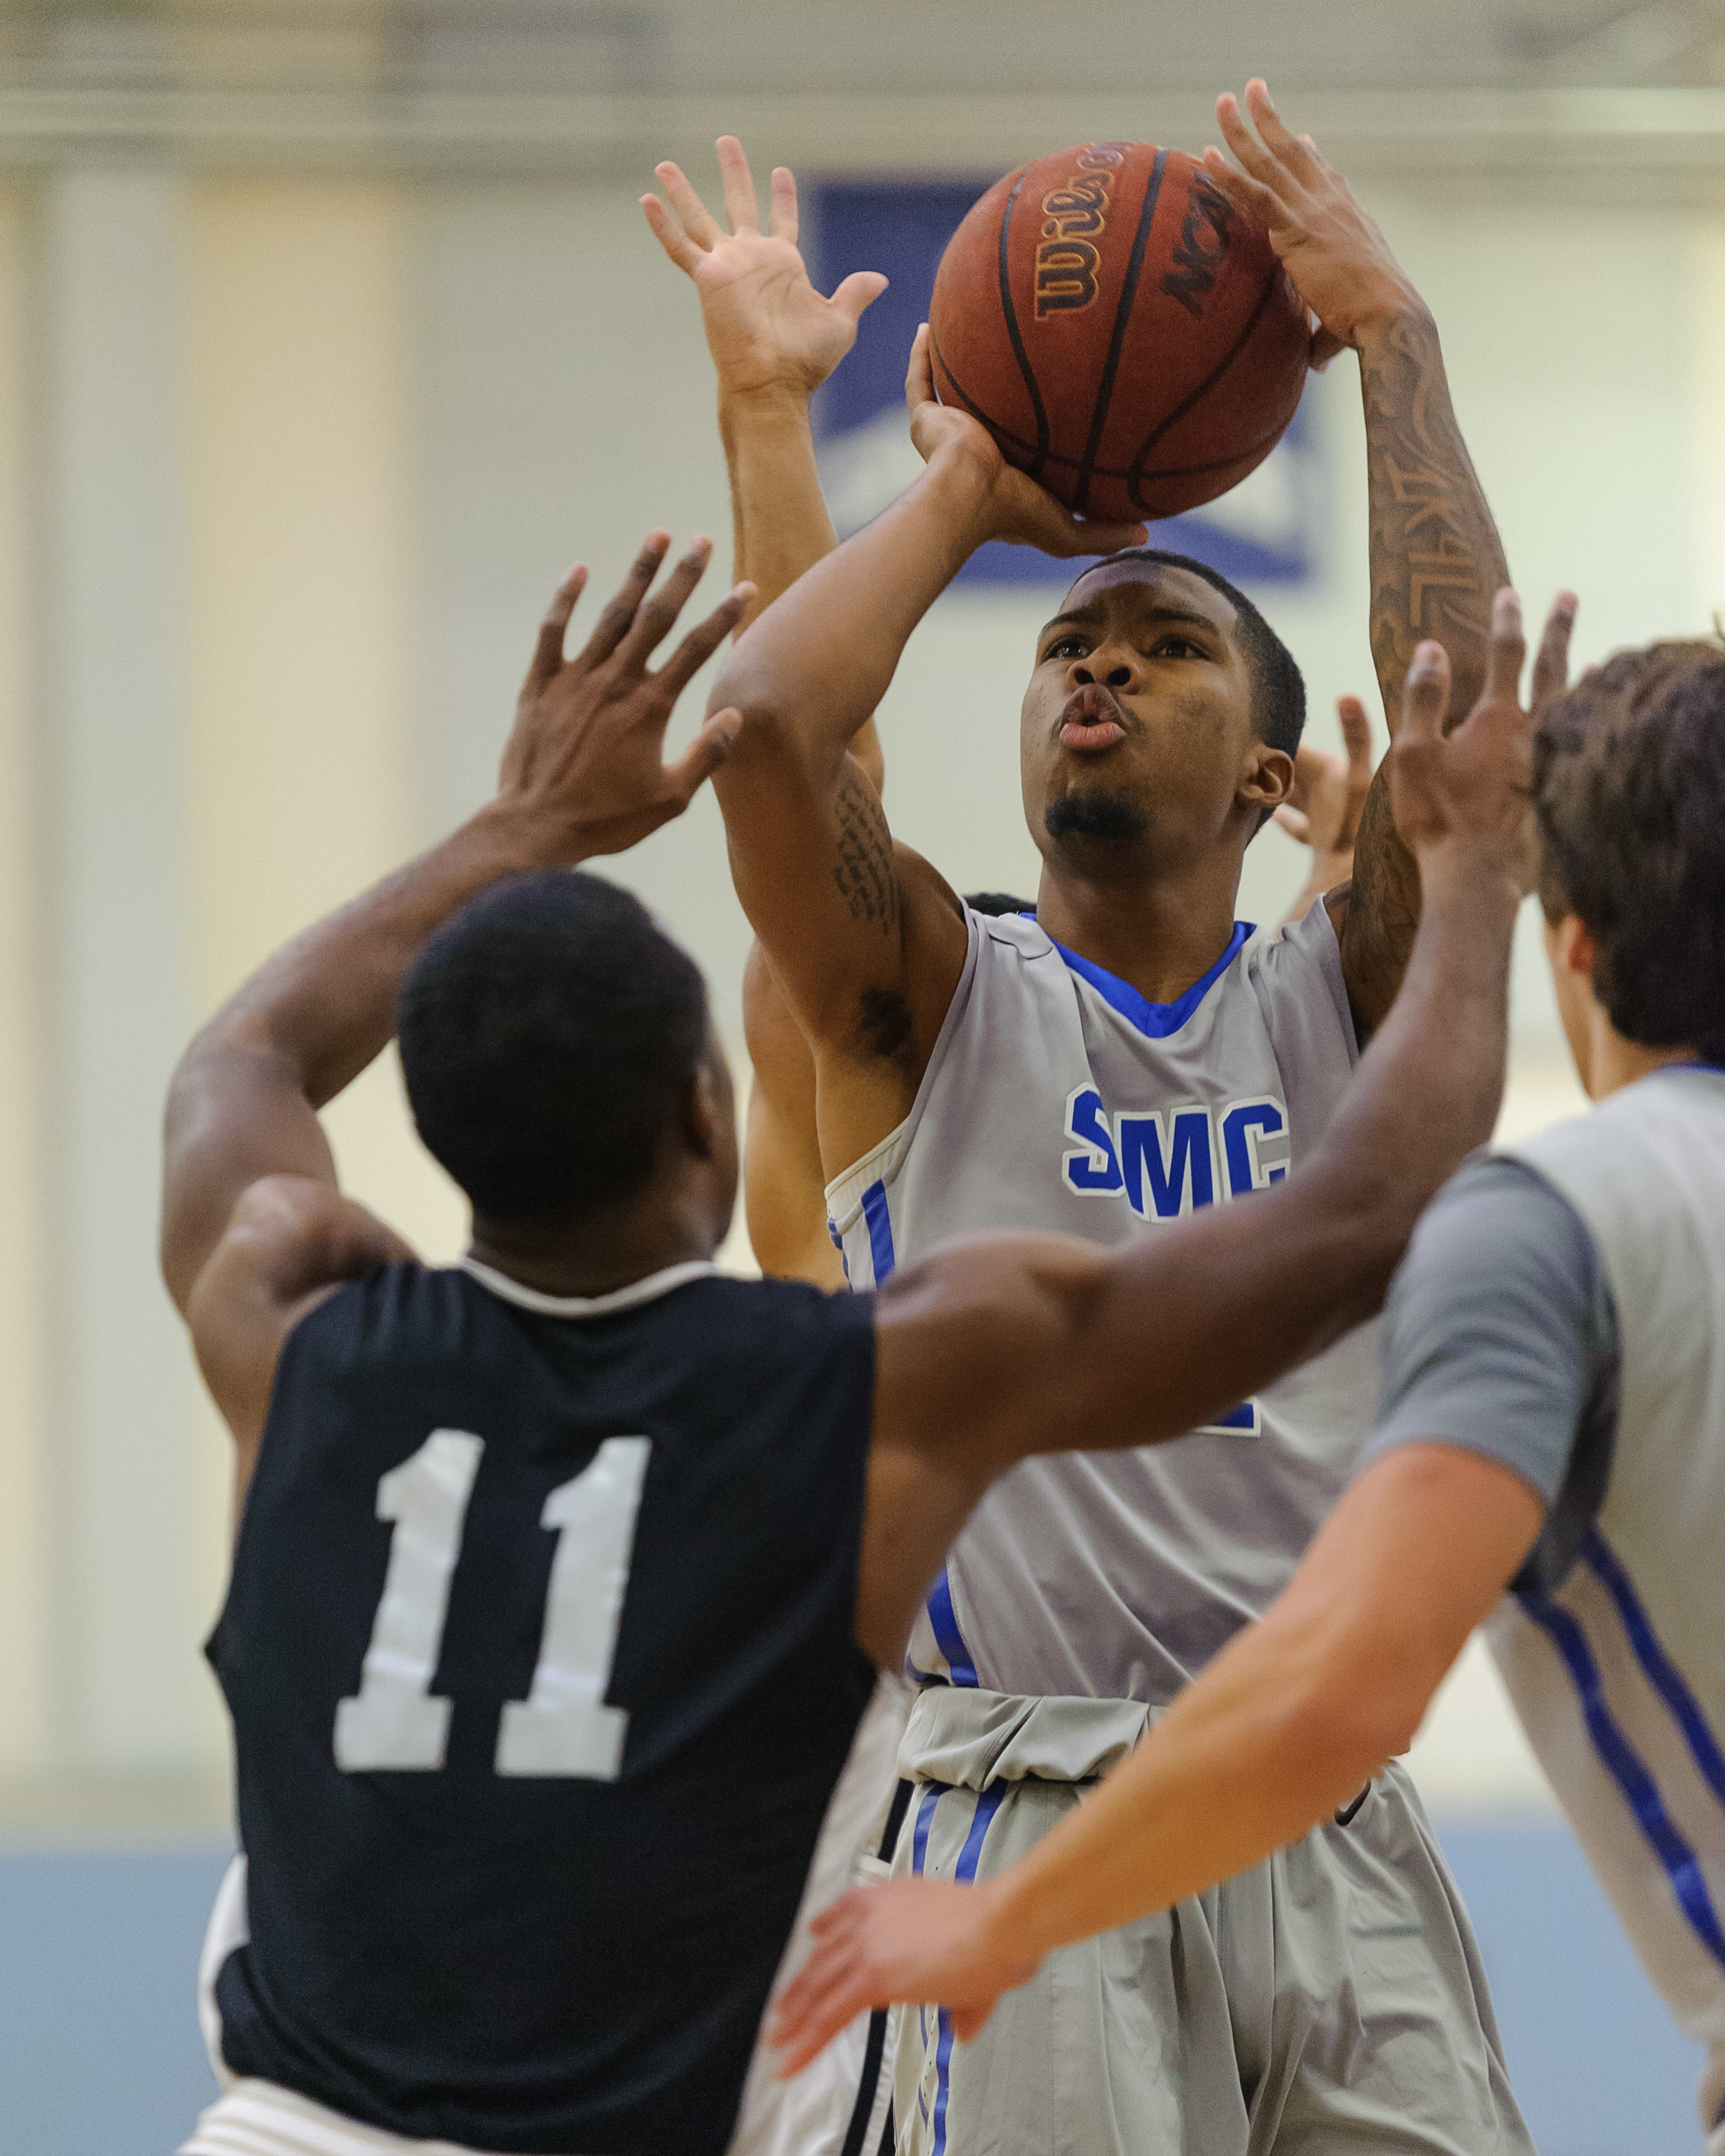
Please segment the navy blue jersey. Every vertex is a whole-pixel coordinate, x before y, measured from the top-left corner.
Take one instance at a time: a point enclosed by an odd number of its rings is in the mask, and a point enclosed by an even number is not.
[[[398,1265],[344,1287],[305,1317],[286,1342],[211,1655],[234,1721],[250,1933],[217,1979],[226,2063],[395,2133],[537,2156],[719,2156],[730,2135],[757,2031],[830,1795],[875,1678],[853,1629],[874,1372],[869,1301],[685,1266],[591,1303],[536,1296],[491,1274]]]

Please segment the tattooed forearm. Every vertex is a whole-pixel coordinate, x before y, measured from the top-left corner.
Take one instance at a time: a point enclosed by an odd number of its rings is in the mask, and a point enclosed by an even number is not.
[[[835,884],[854,920],[878,925],[884,937],[896,933],[899,922],[899,899],[891,836],[880,801],[871,788],[853,776],[842,782],[836,797],[836,856],[834,870]]]
[[[1436,330],[1429,316],[1415,310],[1395,317],[1361,348],[1361,368],[1368,452],[1373,653],[1387,712],[1399,714],[1404,680],[1418,642],[1430,636],[1443,642],[1452,667],[1451,724],[1464,717],[1483,688],[1492,595],[1508,578],[1501,543],[1451,408]],[[1386,763],[1373,784],[1356,843],[1353,879],[1340,927],[1343,973],[1358,1030],[1363,1042],[1382,1019],[1396,993],[1419,924],[1420,886],[1417,866],[1394,828]]]
[[[1387,710],[1396,712],[1414,648],[1423,637],[1438,638],[1449,652],[1453,677],[1452,723],[1466,714],[1483,686],[1492,595],[1509,578],[1502,547],[1451,407],[1435,326],[1422,311],[1394,317],[1360,352],[1368,445],[1372,588],[1371,645]]]

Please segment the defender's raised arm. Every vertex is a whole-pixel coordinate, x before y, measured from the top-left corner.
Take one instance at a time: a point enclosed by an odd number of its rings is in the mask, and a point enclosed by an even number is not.
[[[393,1035],[401,979],[433,930],[468,899],[506,876],[624,850],[680,812],[726,752],[737,731],[735,713],[716,713],[679,761],[661,764],[664,734],[675,698],[739,618],[750,593],[742,587],[686,637],[656,674],[645,662],[671,628],[706,564],[711,542],[697,541],[654,597],[648,593],[670,542],[664,531],[650,533],[624,585],[603,611],[582,653],[566,661],[562,641],[587,571],[575,568],[552,601],[521,693],[495,798],[429,853],[295,938],[253,973],[191,1042],[172,1080],[166,1117],[162,1265],[213,1394],[239,1444],[241,1490],[264,1423],[279,1348],[298,1317],[336,1282],[410,1253],[392,1230],[341,1192],[316,1111],[362,1071]]]

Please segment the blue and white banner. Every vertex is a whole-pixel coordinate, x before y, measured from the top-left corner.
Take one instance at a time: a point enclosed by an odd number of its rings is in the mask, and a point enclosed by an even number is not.
[[[855,347],[815,400],[818,454],[826,495],[841,537],[870,522],[915,476],[921,465],[909,439],[902,397],[906,362],[916,326],[927,316],[936,271],[948,238],[991,178],[953,181],[827,181],[809,190],[805,242],[814,281],[826,292],[854,270],[882,270],[891,285],[862,318]],[[1315,535],[1322,497],[1317,445],[1303,404],[1275,452],[1237,488],[1205,508],[1150,526],[1151,543],[1189,553],[1240,583],[1302,584],[1317,574]],[[995,543],[980,550],[958,581],[1042,583],[1069,582],[1077,564],[1053,559],[1032,548]]]

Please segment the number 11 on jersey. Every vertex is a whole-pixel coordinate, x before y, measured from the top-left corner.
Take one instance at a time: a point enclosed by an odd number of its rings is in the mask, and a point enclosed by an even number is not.
[[[626,1710],[606,1704],[651,1440],[641,1435],[606,1439],[585,1471],[547,1495],[540,1524],[557,1532],[541,1645],[527,1698],[505,1703],[494,1760],[499,1774],[616,1779],[629,1722]],[[440,1430],[378,1483],[376,1516],[394,1523],[385,1581],[363,1662],[360,1692],[338,1702],[332,1742],[336,1763],[343,1772],[439,1770],[444,1763],[453,1702],[429,1690],[440,1655],[451,1584],[484,1441],[470,1433]]]

